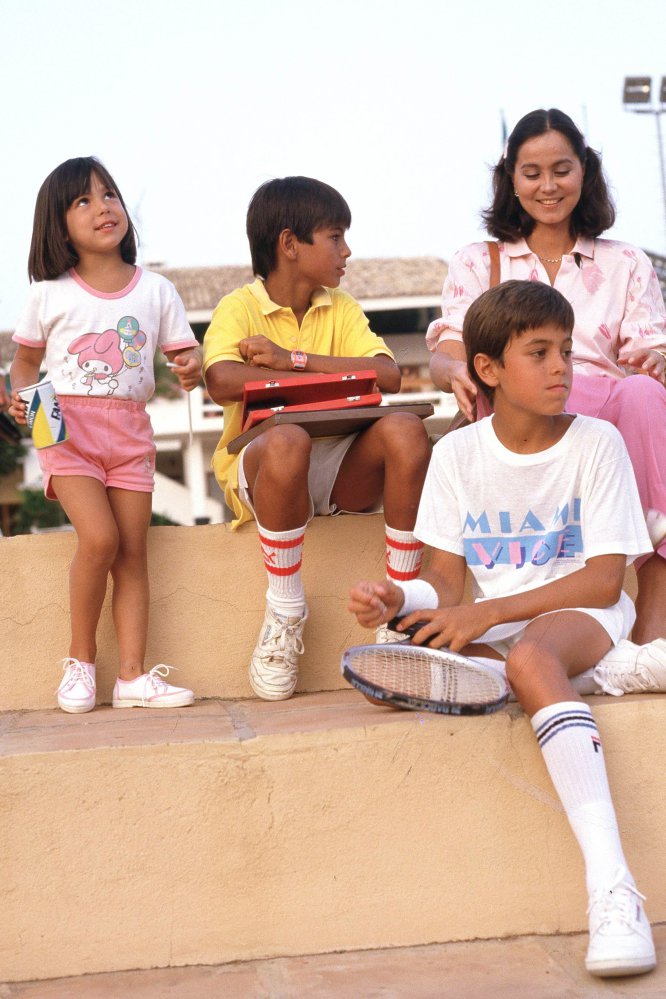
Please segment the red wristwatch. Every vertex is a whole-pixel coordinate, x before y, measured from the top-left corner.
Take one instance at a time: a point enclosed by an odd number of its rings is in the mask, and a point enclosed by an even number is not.
[[[291,351],[291,357],[292,369],[300,371],[306,368],[308,357],[305,352],[298,350]]]

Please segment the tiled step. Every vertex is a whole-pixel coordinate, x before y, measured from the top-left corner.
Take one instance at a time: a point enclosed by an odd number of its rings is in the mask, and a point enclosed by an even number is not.
[[[630,979],[598,981],[586,972],[583,961],[587,943],[586,934],[528,937],[282,958],[225,965],[121,972],[9,985],[0,990],[0,999],[168,999],[358,999],[369,996],[378,999],[601,999],[626,999],[662,999],[666,992],[666,924],[655,928],[655,943],[661,962],[653,973]]]
[[[0,828],[0,981],[20,981],[132,969],[219,964],[265,958],[487,938],[579,932],[586,926],[582,863],[538,751],[528,720],[516,705],[486,718],[451,718],[372,707],[353,690],[302,695],[281,703],[209,700],[186,710],[160,711],[99,709],[81,717],[54,711],[11,712],[0,716],[0,791],[4,815]],[[666,818],[661,761],[666,754],[666,700],[656,695],[594,701],[627,853],[653,921],[666,920],[663,835]]]

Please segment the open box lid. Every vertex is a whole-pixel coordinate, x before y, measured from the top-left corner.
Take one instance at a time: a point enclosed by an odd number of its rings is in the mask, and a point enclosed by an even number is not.
[[[302,375],[297,378],[265,380],[245,383],[241,427],[245,431],[278,412],[314,411],[322,409],[342,409],[361,405],[366,406],[379,405],[382,395],[376,388],[376,372],[372,370],[327,374]]]

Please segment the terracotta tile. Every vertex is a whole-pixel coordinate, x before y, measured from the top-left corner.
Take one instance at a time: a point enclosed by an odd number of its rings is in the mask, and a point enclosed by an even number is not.
[[[419,947],[284,958],[215,967],[198,967],[126,972],[0,986],[1,999],[144,999],[302,999],[434,999],[626,999],[662,999],[666,992],[666,961],[652,974],[621,979],[595,980],[584,971],[585,935],[525,938],[455,943]],[[655,940],[658,952],[666,952],[666,925],[655,927]]]

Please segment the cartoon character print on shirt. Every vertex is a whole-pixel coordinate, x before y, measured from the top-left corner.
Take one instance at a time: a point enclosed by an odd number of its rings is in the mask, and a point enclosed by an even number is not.
[[[85,334],[75,339],[68,347],[69,354],[78,355],[78,365],[85,372],[80,382],[89,387],[88,396],[113,395],[119,384],[116,377],[125,367],[134,368],[141,364],[141,348],[146,344],[146,335],[140,330],[138,321],[134,317],[124,316],[119,321],[115,330],[109,329],[100,334],[92,333]]]
[[[544,565],[554,559],[576,559],[582,557],[583,547],[581,525],[581,498],[575,498],[570,502],[555,506],[549,524],[528,509],[516,524],[509,511],[498,511],[495,524],[491,524],[491,515],[486,511],[475,517],[468,511],[464,526],[464,546],[465,558],[470,566],[482,566],[490,570],[497,564],[510,565],[517,570],[529,565]]]

